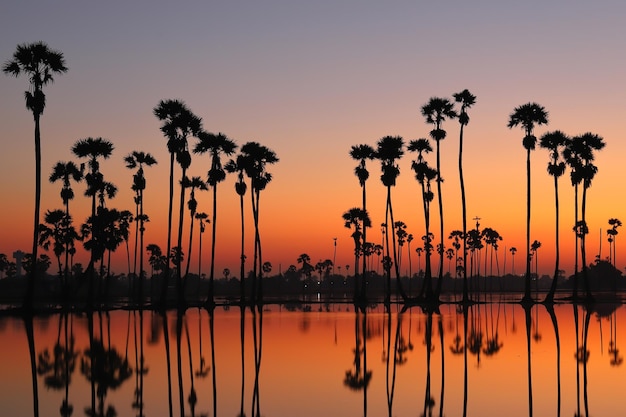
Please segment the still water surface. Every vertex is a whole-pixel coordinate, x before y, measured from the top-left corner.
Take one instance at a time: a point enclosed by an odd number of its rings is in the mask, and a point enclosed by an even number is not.
[[[626,331],[625,308],[620,304],[603,304],[592,310],[570,304],[557,304],[552,313],[541,304],[525,310],[518,304],[491,303],[472,306],[465,313],[454,305],[442,305],[439,314],[428,314],[416,307],[401,313],[395,305],[389,315],[380,305],[360,314],[349,304],[312,305],[309,312],[271,304],[263,313],[219,308],[210,316],[205,310],[191,309],[183,317],[171,312],[164,318],[155,312],[116,311],[78,315],[56,315],[32,320],[32,339],[29,345],[30,321],[19,318],[0,317],[0,414],[10,416],[242,416],[290,417],[295,416],[573,416],[626,416],[626,369],[620,347]]]

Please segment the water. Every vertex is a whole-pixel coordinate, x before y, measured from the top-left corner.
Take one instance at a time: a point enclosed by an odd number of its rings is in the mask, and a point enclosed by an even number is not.
[[[39,416],[70,415],[165,416],[239,416],[242,410],[246,416],[464,416],[626,416],[626,399],[622,392],[626,374],[620,349],[626,323],[625,310],[621,304],[603,304],[591,311],[565,303],[554,306],[554,316],[541,304],[525,311],[519,304],[492,303],[472,306],[465,314],[454,305],[443,305],[439,314],[426,314],[416,307],[402,313],[395,305],[390,315],[380,306],[368,310],[366,314],[356,312],[350,304],[310,305],[310,312],[272,304],[263,313],[219,308],[210,316],[205,310],[191,309],[182,317],[171,311],[165,323],[159,313],[118,311],[88,315],[53,315],[32,320],[33,358],[29,351],[29,321],[10,317],[0,317],[0,402],[3,416]],[[35,365],[35,386],[31,364]]]

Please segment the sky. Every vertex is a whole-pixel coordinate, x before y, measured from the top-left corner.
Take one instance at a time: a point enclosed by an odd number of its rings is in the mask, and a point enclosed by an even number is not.
[[[432,2],[400,1],[201,1],[169,2],[140,0],[134,2],[22,1],[4,6],[0,17],[0,62],[10,60],[17,44],[42,41],[64,54],[69,71],[45,89],[47,103],[41,120],[43,181],[42,210],[61,208],[60,185],[46,182],[55,162],[75,160],[69,148],[79,139],[100,136],[114,143],[114,154],[100,166],[106,178],[120,188],[108,207],[133,210],[132,172],[124,167],[123,157],[134,150],[149,152],[160,162],[146,171],[145,209],[150,218],[144,242],[166,247],[169,156],[153,108],[163,99],[182,99],[202,120],[205,130],[224,133],[240,144],[257,140],[275,151],[281,162],[269,168],[274,178],[261,197],[260,224],[264,258],[282,272],[304,252],[314,261],[330,259],[343,266],[352,263],[353,243],[340,215],[360,203],[361,191],[349,153],[351,145],[372,144],[385,135],[401,136],[407,141],[427,136],[430,130],[419,110],[432,97],[447,97],[466,88],[478,97],[465,132],[464,168],[469,220],[479,216],[481,227],[493,227],[503,236],[499,252],[501,268],[509,247],[517,247],[516,272],[522,272],[525,240],[526,160],[521,128],[507,129],[508,117],[515,107],[528,102],[539,102],[549,113],[549,124],[536,129],[537,136],[557,128],[572,136],[590,131],[604,137],[607,147],[595,157],[599,171],[588,194],[588,259],[608,254],[606,235],[609,218],[625,218],[622,165],[626,151],[620,122],[626,110],[623,74],[626,63],[623,22],[626,5],[621,1],[571,2],[452,1]],[[30,250],[34,201],[34,147],[32,114],[26,110],[23,96],[28,79],[0,76],[0,122],[1,154],[0,253]],[[554,181],[546,172],[548,152],[539,148],[532,153],[532,239],[542,243],[538,256],[540,274],[554,271]],[[239,271],[239,208],[232,175],[218,186],[218,206],[216,271]],[[458,121],[449,121],[442,126],[449,133],[441,145],[445,234],[462,227],[458,168]],[[417,239],[425,233],[419,187],[409,167],[415,156],[407,152],[400,162],[401,173],[393,193],[395,219],[404,221]],[[560,181],[562,269],[573,273],[573,191],[567,175]],[[380,164],[369,163],[368,210],[375,226],[368,234],[369,240],[380,241],[380,223],[384,222],[385,190],[379,180]],[[70,207],[76,221],[82,224],[91,208],[80,183]],[[209,156],[194,155],[189,175],[207,177]],[[203,236],[202,272],[208,272],[210,232]],[[626,247],[617,236],[617,267],[626,266]],[[211,213],[211,193],[200,193],[198,210]],[[123,247],[114,256],[114,271],[127,270]],[[248,229],[248,269],[252,264],[252,229]],[[192,250],[192,272],[198,272],[196,249]],[[433,232],[439,231],[437,213],[432,218]],[[77,260],[86,263],[87,256],[81,253]],[[247,206],[248,226],[253,223]],[[505,268],[511,270],[510,254]]]

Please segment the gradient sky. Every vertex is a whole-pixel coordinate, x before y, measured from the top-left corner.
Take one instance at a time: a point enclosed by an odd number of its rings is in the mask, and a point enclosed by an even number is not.
[[[624,18],[626,6],[622,1],[571,2],[447,1],[443,2],[299,1],[265,1],[113,2],[14,2],[0,12],[0,61],[10,60],[17,44],[42,40],[64,53],[69,70],[45,90],[48,104],[42,117],[43,174],[42,211],[61,207],[60,184],[46,183],[54,163],[73,159],[69,147],[80,138],[101,136],[115,144],[113,157],[101,165],[102,171],[121,191],[108,206],[133,210],[131,172],[124,167],[123,157],[135,149],[154,154],[160,165],[147,169],[146,212],[150,216],[145,241],[166,247],[168,157],[165,140],[151,111],[161,99],[181,99],[202,119],[206,130],[225,133],[240,145],[253,139],[275,150],[281,161],[269,170],[275,177],[261,197],[261,229],[265,259],[284,271],[304,251],[315,261],[333,257],[333,238],[337,236],[337,265],[352,263],[352,241],[340,215],[360,202],[360,190],[348,152],[352,144],[373,144],[384,135],[401,135],[407,141],[428,135],[429,129],[419,111],[432,95],[448,97],[466,88],[478,97],[465,135],[465,174],[469,219],[479,215],[483,227],[492,227],[502,234],[500,264],[505,247],[517,246],[516,271],[522,272],[525,229],[525,151],[522,146],[522,129],[507,129],[508,118],[514,107],[534,100],[549,110],[550,125],[536,129],[537,136],[557,128],[573,136],[589,131],[602,135],[608,145],[596,158],[599,171],[588,194],[589,261],[596,256],[602,228],[603,257],[608,256],[607,221],[610,217],[625,218],[622,168],[625,151],[621,121],[626,111]],[[0,252],[30,251],[34,186],[33,116],[25,108],[23,95],[28,79],[0,76],[0,136],[3,142],[0,164],[3,198],[0,207]],[[553,270],[554,237],[553,179],[546,174],[547,152],[539,148],[532,156],[532,238],[543,242],[539,253],[540,273]],[[238,201],[231,176],[219,186],[216,272],[226,267],[238,272]],[[461,229],[458,175],[458,121],[445,123],[449,138],[441,143],[445,230]],[[409,167],[413,155],[406,154],[400,163],[401,175],[394,191],[395,218],[408,224],[408,232],[420,237],[424,232],[418,185]],[[567,176],[561,180],[563,270],[573,271],[573,193]],[[375,226],[384,221],[385,194],[379,179],[379,163],[370,163],[369,208]],[[85,220],[90,206],[79,183],[71,209],[77,222]],[[189,175],[207,176],[208,156],[194,156]],[[209,192],[199,196],[199,211],[211,212]],[[126,270],[122,250],[115,258],[115,270]],[[618,267],[626,258],[618,235]],[[205,252],[203,272],[208,272],[209,253]],[[378,226],[367,237],[380,240]],[[434,214],[433,231],[438,231],[438,216]]]

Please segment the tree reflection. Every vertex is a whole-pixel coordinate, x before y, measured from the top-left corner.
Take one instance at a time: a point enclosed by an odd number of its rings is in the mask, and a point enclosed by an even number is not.
[[[556,355],[557,381],[557,417],[560,417],[561,411],[561,382],[560,359],[561,350],[560,345],[560,339],[557,320],[554,309],[554,303],[545,303],[544,305],[546,309],[550,316],[554,331],[555,334],[556,348],[557,357]]]
[[[90,345],[84,352],[81,362],[81,372],[92,385],[92,406],[85,409],[85,415],[95,417],[111,417],[117,414],[114,407],[110,404],[105,408],[106,397],[109,391],[118,389],[132,374],[132,370],[127,360],[123,359],[114,347],[111,346],[110,335],[109,330],[108,345],[104,346],[102,330],[102,320],[100,316],[100,338],[96,340],[93,336],[93,323],[92,314],[89,312],[90,322],[89,328],[90,336]],[[98,401],[97,409],[94,405],[94,388]]]
[[[363,415],[367,417],[367,391],[372,375],[372,371],[367,369],[367,309],[355,308],[355,322],[354,326],[355,336],[355,346],[353,350],[354,357],[352,369],[346,370],[343,382],[343,385],[354,391],[363,391]]]
[[[623,362],[623,358],[620,354],[619,349],[617,345],[617,312],[616,310],[611,313],[610,319],[610,326],[611,326],[609,347],[608,351],[610,356],[610,366],[621,366]]]
[[[44,377],[44,384],[49,388],[56,390],[65,389],[65,395],[59,410],[62,417],[69,417],[73,411],[73,407],[69,402],[69,387],[71,380],[71,375],[75,370],[78,353],[75,349],[75,340],[72,332],[69,328],[68,322],[72,317],[67,313],[59,315],[59,323],[57,336],[57,340],[52,350],[52,355],[47,347],[38,356],[37,373]],[[63,341],[60,337],[63,329]]]
[[[487,339],[486,340],[486,347],[482,350],[484,354],[488,356],[492,356],[498,353],[503,346],[503,343],[499,339],[499,319],[500,315],[501,303],[495,303],[491,302],[488,307],[490,311],[489,319],[485,326]],[[497,314],[494,321],[494,304],[497,304]]]

